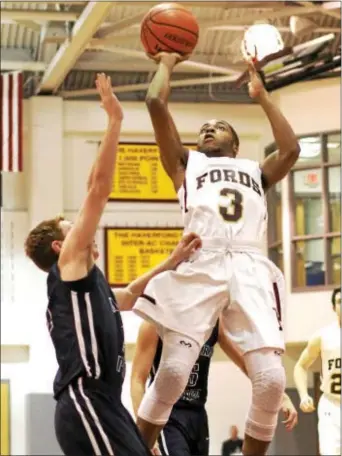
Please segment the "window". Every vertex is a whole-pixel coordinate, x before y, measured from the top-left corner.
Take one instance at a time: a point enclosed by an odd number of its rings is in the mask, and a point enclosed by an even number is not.
[[[282,243],[283,239],[282,216],[282,200],[281,183],[278,183],[268,191],[267,196],[267,201],[269,210],[268,213],[268,237],[269,255],[271,260],[284,272],[283,257],[283,247]]]
[[[333,132],[317,135],[308,136],[300,138],[301,154],[289,177],[290,216],[291,224],[288,228],[291,233],[292,287],[295,291],[309,287],[335,286],[340,284],[341,270],[341,134]],[[269,191],[268,200],[270,216],[268,231],[269,257],[282,269],[282,237],[278,227],[281,222],[281,216],[277,215],[281,208],[281,192],[275,187]],[[276,149],[273,144],[266,150],[267,155]]]

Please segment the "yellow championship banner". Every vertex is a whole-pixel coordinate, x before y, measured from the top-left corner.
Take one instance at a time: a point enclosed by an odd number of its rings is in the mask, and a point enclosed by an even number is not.
[[[1,380],[1,456],[6,456],[10,455],[10,385],[8,380]]]
[[[107,279],[111,287],[122,287],[127,285],[132,281],[160,263],[167,258],[174,249],[182,236],[183,228],[142,228],[138,227],[132,228],[116,228],[105,228],[105,270]]]
[[[166,202],[173,202],[177,201],[176,193],[172,182],[164,170],[160,159],[158,146],[154,144],[120,143],[119,145],[112,191],[108,201],[125,201],[136,202],[140,201],[149,202],[155,202],[159,201]],[[187,146],[192,148],[195,146]]]

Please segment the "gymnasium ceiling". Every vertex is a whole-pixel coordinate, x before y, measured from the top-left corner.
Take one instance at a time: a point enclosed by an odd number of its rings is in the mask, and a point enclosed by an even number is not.
[[[157,2],[137,1],[90,2],[80,1],[36,2],[13,2],[1,1],[1,71],[24,70],[25,80],[25,97],[44,93],[59,94],[66,98],[81,99],[94,99],[94,80],[97,72],[104,71],[111,75],[114,86],[119,86],[119,97],[123,100],[144,100],[146,86],[156,66],[145,56],[139,38],[139,24],[143,16]],[[255,1],[237,2],[213,1],[181,2],[191,9],[197,18],[200,26],[200,40],[190,61],[178,66],[173,78],[179,86],[173,89],[172,96],[173,101],[204,102],[208,101],[249,102],[245,88],[237,89],[233,81],[244,69],[240,49],[244,30],[258,20],[266,20],[276,26],[281,33],[286,46],[293,46],[333,32],[336,36],[329,46],[329,52],[335,55],[340,54],[341,28],[341,2],[287,2],[279,1]],[[289,23],[291,15],[311,20],[310,30],[295,36],[290,31]],[[207,82],[213,77],[221,83]],[[206,78],[201,82],[196,80]]]

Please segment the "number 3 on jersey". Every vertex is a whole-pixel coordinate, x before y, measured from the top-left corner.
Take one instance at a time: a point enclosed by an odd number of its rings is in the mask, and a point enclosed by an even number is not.
[[[223,219],[227,222],[238,222],[241,218],[243,214],[243,198],[241,193],[237,190],[228,188],[223,188],[220,193],[220,198],[222,202],[226,200],[225,204],[219,205],[219,212]]]
[[[341,373],[336,373],[331,376],[332,383],[331,381],[331,394],[334,394],[341,395]]]

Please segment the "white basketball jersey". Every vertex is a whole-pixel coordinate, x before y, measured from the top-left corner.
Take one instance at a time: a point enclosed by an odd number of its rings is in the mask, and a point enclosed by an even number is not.
[[[262,241],[267,221],[267,209],[261,179],[261,172],[259,163],[250,160],[226,157],[208,157],[202,153],[194,151],[189,151],[189,155],[184,182],[178,193],[179,200],[182,208],[185,232],[194,232],[203,237],[225,238],[240,243],[258,243]]]
[[[322,368],[321,387],[321,391],[328,396],[333,396],[340,399],[341,393],[341,341],[340,343],[341,331],[340,327],[337,322],[322,329],[321,334],[321,350]]]

